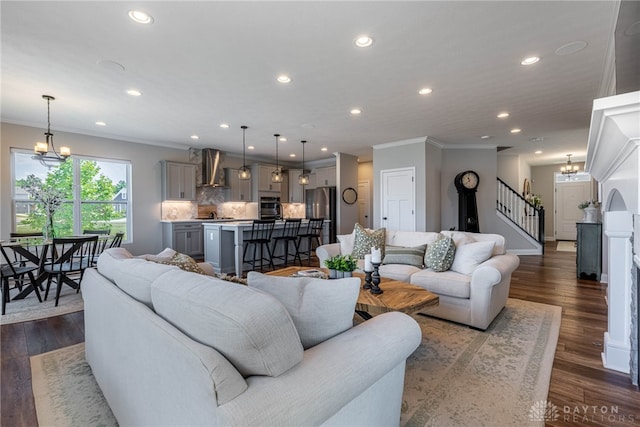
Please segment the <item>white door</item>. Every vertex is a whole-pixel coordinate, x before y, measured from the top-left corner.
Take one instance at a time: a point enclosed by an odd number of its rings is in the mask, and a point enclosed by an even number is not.
[[[416,227],[415,214],[415,168],[385,170],[381,171],[381,209],[382,217],[381,226],[391,230],[406,231],[415,231]]]
[[[370,192],[370,183],[367,179],[366,181],[359,181],[358,186],[358,221],[363,227],[368,228],[372,228],[371,215]]]
[[[590,189],[590,181],[565,181],[561,178],[556,180],[555,189],[556,200],[555,201],[556,210],[555,215],[555,236],[557,240],[576,240],[577,234],[576,223],[583,218],[583,211],[577,207],[581,202],[589,200],[591,196]]]

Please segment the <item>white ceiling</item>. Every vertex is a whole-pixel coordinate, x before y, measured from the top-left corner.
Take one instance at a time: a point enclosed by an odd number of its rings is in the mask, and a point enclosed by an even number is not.
[[[372,145],[428,136],[445,145],[485,145],[514,147],[502,153],[522,154],[533,165],[565,162],[567,153],[574,153],[573,161],[584,160],[592,102],[602,87],[607,50],[614,33],[618,3],[612,1],[428,2],[119,2],[1,2],[2,121],[46,128],[46,103],[40,96],[45,93],[57,98],[51,105],[51,129],[175,147],[211,147],[234,153],[242,153],[241,125],[247,124],[247,145],[255,145],[253,156],[274,157],[274,131],[289,138],[280,147],[281,160],[292,151],[301,156],[301,139],[307,139],[306,160],[331,157],[332,152],[350,153],[364,160],[372,159]],[[154,23],[145,26],[132,22],[126,14],[135,7],[152,14]],[[587,48],[570,55],[556,55],[555,50],[574,41],[587,41]],[[376,39],[371,49],[356,49],[352,40],[363,32]],[[521,58],[538,54],[543,60],[529,67],[520,65]],[[275,81],[280,72],[289,74],[294,80],[286,86]],[[134,86],[144,94],[135,99],[124,92]],[[434,91],[426,97],[416,92],[425,85]],[[357,118],[348,113],[354,106],[363,110]],[[503,110],[511,113],[508,119],[495,118]],[[514,126],[523,129],[519,135],[509,133]],[[218,128],[221,122],[230,123],[230,129]],[[107,127],[95,126],[97,120],[106,121]],[[193,133],[201,136],[197,142],[189,138]],[[530,142],[540,136],[544,142]]]

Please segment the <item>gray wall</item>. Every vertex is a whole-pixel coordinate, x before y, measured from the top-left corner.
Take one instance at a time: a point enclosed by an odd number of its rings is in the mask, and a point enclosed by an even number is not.
[[[416,213],[416,231],[428,231],[439,229],[440,223],[440,177],[442,165],[442,158],[441,149],[424,138],[414,140],[385,144],[374,147],[373,158],[373,227],[380,227],[381,219],[380,192],[381,192],[380,173],[385,170],[411,167],[415,167]]]
[[[336,198],[337,200],[337,221],[336,234],[349,234],[353,229],[354,225],[358,220],[358,206],[357,202],[350,205],[346,203],[342,200],[342,192],[347,188],[351,187],[357,190],[358,186],[358,164],[356,156],[343,153],[337,153],[336,158],[337,190]]]
[[[495,148],[482,149],[466,147],[465,148],[455,149],[448,148],[443,150],[442,172],[441,176],[442,184],[441,203],[442,229],[448,229],[452,227],[458,228],[458,194],[454,184],[454,178],[461,171],[472,170],[478,173],[480,180],[476,197],[478,209],[480,232],[485,233],[496,233],[496,202],[497,188],[496,184],[497,170],[497,157]]]
[[[131,161],[132,167],[132,186],[130,194],[133,203],[132,214],[132,243],[126,246],[133,254],[156,253],[162,250],[161,213],[160,160],[170,160],[188,163],[188,149],[182,150],[83,135],[54,131],[57,146],[66,145],[70,147],[73,154]],[[0,237],[7,237],[12,230],[11,203],[11,166],[10,147],[32,150],[35,142],[43,139],[43,129],[1,123],[0,158],[0,200],[1,204],[0,225]]]

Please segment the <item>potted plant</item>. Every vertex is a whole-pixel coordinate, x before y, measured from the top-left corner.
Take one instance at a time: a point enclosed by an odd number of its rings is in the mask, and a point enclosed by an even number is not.
[[[337,255],[324,260],[325,267],[329,269],[329,278],[334,278],[351,277],[352,273],[357,267],[357,260],[350,255]]]
[[[584,214],[582,222],[597,222],[597,208],[600,203],[589,200],[590,201],[585,201],[581,202],[577,207],[582,210]]]

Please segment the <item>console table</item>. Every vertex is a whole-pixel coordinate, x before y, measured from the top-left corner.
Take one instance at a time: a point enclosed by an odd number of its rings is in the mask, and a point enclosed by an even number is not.
[[[598,222],[577,222],[577,254],[576,258],[577,270],[577,278],[600,281],[602,266],[602,224]]]

